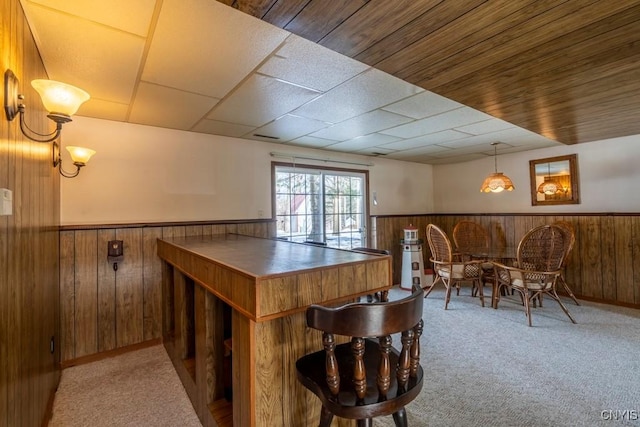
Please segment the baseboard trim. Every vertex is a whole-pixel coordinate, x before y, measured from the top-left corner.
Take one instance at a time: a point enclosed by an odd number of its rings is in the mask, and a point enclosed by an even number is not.
[[[576,294],[575,297],[579,300],[609,305],[635,309],[640,309],[640,304],[623,302],[619,301],[608,300],[585,296]],[[558,292],[559,295],[569,298],[568,294]]]
[[[93,362],[120,355],[129,352],[142,349],[161,344],[163,339],[161,338],[154,339],[135,344],[130,345],[111,350],[84,356],[77,358],[64,361],[60,363],[61,368],[64,369],[74,366],[80,365]]]
[[[41,427],[48,427],[50,421],[53,415],[53,409],[55,397],[59,383],[60,379],[60,375],[58,373],[58,378],[56,382],[55,387],[52,387],[50,391],[45,411],[41,425]]]

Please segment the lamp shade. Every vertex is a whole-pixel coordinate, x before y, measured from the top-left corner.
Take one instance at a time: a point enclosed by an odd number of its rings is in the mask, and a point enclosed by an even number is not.
[[[546,179],[541,183],[537,189],[537,192],[542,193],[546,195],[552,195],[561,192],[562,190],[561,186],[556,183],[553,179],[548,179],[544,178]]]
[[[82,103],[86,102],[91,97],[88,93],[81,89],[75,87],[71,85],[56,81],[38,79],[40,80],[33,80],[31,83],[34,88],[40,95],[43,103],[48,112],[61,114],[71,116],[75,114]]]
[[[505,191],[513,191],[515,187],[514,186],[510,178],[500,172],[496,172],[490,174],[484,181],[481,187],[480,191],[486,193],[491,192],[495,193]]]
[[[96,151],[87,148],[74,146],[67,146],[66,148],[69,152],[74,163],[75,164],[80,164],[84,166],[89,160],[96,152]]]

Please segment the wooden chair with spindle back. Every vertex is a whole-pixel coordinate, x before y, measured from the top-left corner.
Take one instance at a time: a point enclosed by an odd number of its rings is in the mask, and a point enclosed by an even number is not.
[[[371,426],[373,417],[393,415],[396,426],[407,427],[406,407],[421,391],[423,380],[423,370],[420,364],[420,338],[423,327],[422,315],[423,301],[423,290],[419,287],[414,287],[412,294],[405,298],[390,302],[352,303],[336,308],[328,308],[312,304],[306,311],[307,326],[324,332],[322,340],[324,349],[302,357],[296,361],[297,376],[301,384],[317,396],[322,404],[319,427],[329,426],[335,416],[343,418],[357,420],[357,426]],[[400,335],[400,350],[393,347],[392,337],[395,333]],[[342,344],[336,344],[336,335],[350,337],[350,341]]]

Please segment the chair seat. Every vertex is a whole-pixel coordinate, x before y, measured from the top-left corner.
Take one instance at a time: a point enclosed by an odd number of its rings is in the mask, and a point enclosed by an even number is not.
[[[394,372],[398,362],[399,352],[393,347],[390,354],[390,366],[392,370],[390,387],[385,400],[379,395],[376,383],[377,378],[379,357],[366,357],[367,354],[379,354],[379,346],[376,340],[365,339],[365,361],[367,392],[363,402],[358,402],[353,385],[353,354],[350,342],[336,346],[336,356],[340,370],[340,390],[337,401],[332,396],[327,384],[325,365],[326,352],[322,350],[304,356],[297,360],[296,365],[298,378],[301,383],[315,394],[330,412],[342,418],[355,419],[370,418],[378,416],[392,414],[412,401],[421,391],[423,380],[423,370],[419,365],[416,377],[410,377],[406,390],[399,392],[397,379]]]
[[[548,289],[552,286],[553,282],[548,282],[546,283],[538,281],[524,281],[519,278],[514,278],[511,283],[511,286],[516,288],[523,289],[527,289],[533,291],[538,291]]]
[[[449,264],[441,265],[437,267],[439,274],[446,279],[457,279],[461,280],[466,279],[478,278],[480,274],[479,264],[451,263],[453,264]]]

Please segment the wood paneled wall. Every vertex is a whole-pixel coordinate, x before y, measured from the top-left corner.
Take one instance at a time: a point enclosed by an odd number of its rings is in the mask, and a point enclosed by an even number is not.
[[[236,233],[260,237],[275,237],[275,223],[270,221],[255,221],[235,222],[191,223],[167,225],[135,225],[64,227],[60,232],[60,298],[61,320],[61,358],[63,363],[80,358],[162,337],[161,286],[162,266],[157,254],[157,239],[164,237],[208,235],[226,233]],[[107,256],[107,243],[111,240],[123,240],[124,257],[115,271]]]
[[[0,117],[0,187],[13,191],[13,215],[0,217],[0,426],[38,426],[42,423],[59,381],[58,326],[58,269],[59,175],[51,165],[52,145],[34,142],[25,138],[19,130],[19,117],[9,123],[3,111]],[[48,120],[38,94],[30,87],[31,80],[47,76],[18,0],[3,0],[0,4],[0,71],[4,80],[5,70],[11,69],[20,81],[19,91],[25,95],[26,121],[31,128],[41,133],[50,132],[54,123]],[[56,347],[51,353],[50,345],[52,338]]]
[[[374,239],[378,248],[391,250],[394,260],[393,273],[394,283],[399,283],[401,279],[402,248],[399,241],[403,238],[403,228],[410,224],[419,228],[419,237],[425,239],[426,224],[435,223],[446,232],[453,244],[452,235],[453,228],[457,222],[464,219],[477,221],[490,231],[492,243],[516,247],[522,236],[533,227],[561,220],[568,221],[574,226],[576,233],[576,242],[567,265],[566,275],[567,281],[575,294],[580,298],[640,308],[640,215],[636,214],[545,215],[508,214],[502,215],[465,215],[444,214],[440,215],[394,216],[379,216],[372,218]],[[429,266],[430,252],[426,240],[423,246],[425,267]]]

